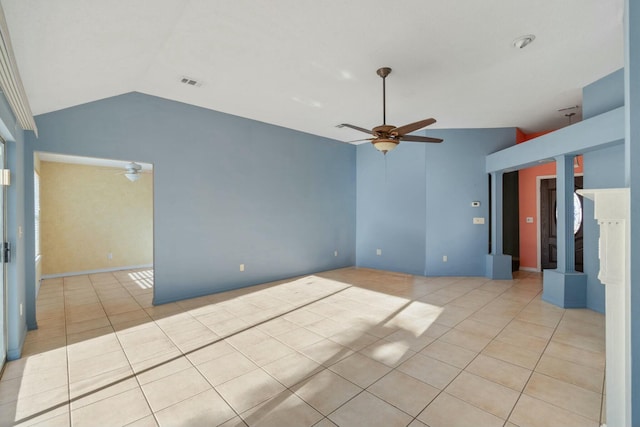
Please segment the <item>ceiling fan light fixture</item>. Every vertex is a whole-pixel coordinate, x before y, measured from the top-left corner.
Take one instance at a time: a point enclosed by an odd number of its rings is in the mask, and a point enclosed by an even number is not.
[[[140,174],[136,173],[124,173],[125,177],[132,182],[136,182],[140,178]]]
[[[372,143],[376,149],[380,151],[384,154],[392,150],[398,145],[399,141],[394,139],[383,138],[379,138],[372,141]]]

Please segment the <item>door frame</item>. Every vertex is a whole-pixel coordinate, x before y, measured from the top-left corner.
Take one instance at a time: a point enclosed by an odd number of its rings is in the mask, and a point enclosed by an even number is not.
[[[557,175],[542,175],[536,177],[536,215],[537,219],[536,224],[537,231],[536,232],[536,245],[537,261],[536,268],[538,272],[542,272],[541,263],[541,222],[540,217],[541,199],[541,195],[540,191],[541,181],[547,179],[557,179]],[[584,173],[583,172],[579,173],[575,173],[574,177],[580,176],[584,177]]]
[[[2,341],[3,354],[0,354],[0,376],[3,373],[8,357],[8,287],[7,264],[0,260],[1,289],[0,290],[2,298],[0,302],[2,305],[2,329],[0,338]],[[1,233],[0,240],[0,245],[7,240],[7,190],[5,185],[0,185],[0,196],[1,200],[0,213],[0,228]],[[7,161],[6,162],[7,154],[5,140],[0,136],[0,144],[2,151],[2,158],[0,162],[0,169],[6,169]]]

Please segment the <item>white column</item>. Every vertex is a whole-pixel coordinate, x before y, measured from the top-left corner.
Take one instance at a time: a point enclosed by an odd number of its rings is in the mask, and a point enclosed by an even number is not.
[[[625,0],[625,28],[624,33],[625,73],[625,182],[630,192],[630,218],[637,220],[629,224],[629,260],[627,274],[627,286],[624,310],[626,314],[627,328],[626,340],[629,344],[627,366],[630,382],[626,391],[630,396],[630,403],[626,413],[625,425],[640,426],[640,225],[637,221],[640,216],[640,35],[640,0]]]

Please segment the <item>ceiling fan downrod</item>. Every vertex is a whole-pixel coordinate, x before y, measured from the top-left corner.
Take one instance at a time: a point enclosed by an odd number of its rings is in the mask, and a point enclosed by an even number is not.
[[[392,69],[388,67],[384,67],[377,70],[377,74],[383,79],[383,126],[386,125],[386,77],[391,73]]]

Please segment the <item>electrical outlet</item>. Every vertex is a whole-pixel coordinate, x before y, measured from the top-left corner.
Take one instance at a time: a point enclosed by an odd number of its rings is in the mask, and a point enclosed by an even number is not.
[[[443,262],[447,262],[448,260],[448,259],[447,255],[443,255],[442,260]]]
[[[532,217],[526,217],[526,223],[532,223],[534,222],[534,218]]]
[[[382,250],[380,249],[376,249],[376,255],[381,256],[382,252]]]
[[[113,259],[113,255],[110,251],[107,255],[108,260],[112,260]]]
[[[338,256],[338,252],[336,249],[334,252],[334,256],[337,257]]]
[[[240,273],[241,272],[245,271],[245,264],[240,264],[239,269]]]
[[[473,220],[473,224],[477,224],[480,225],[485,224],[485,218],[483,217],[474,217]]]
[[[22,302],[19,306],[19,314],[21,318],[23,315],[23,305]]]

